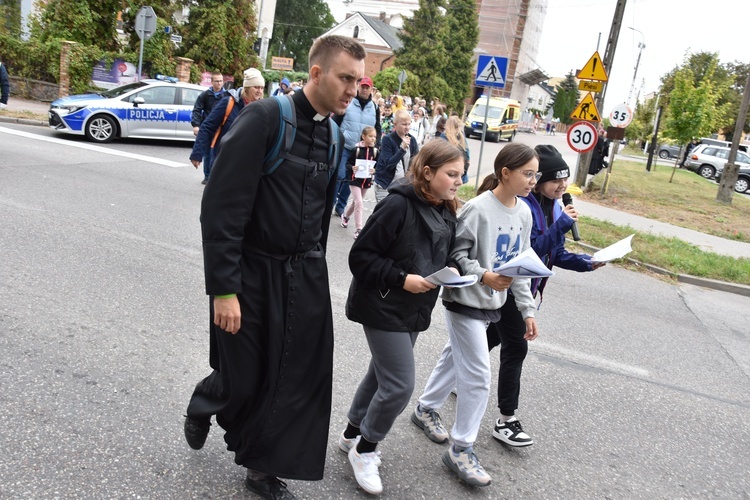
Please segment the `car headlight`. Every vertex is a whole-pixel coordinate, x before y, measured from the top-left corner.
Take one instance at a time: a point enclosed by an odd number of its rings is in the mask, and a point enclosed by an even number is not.
[[[89,105],[85,104],[69,104],[67,105],[61,105],[55,106],[56,109],[65,110],[66,114],[71,114],[76,112],[87,107]]]

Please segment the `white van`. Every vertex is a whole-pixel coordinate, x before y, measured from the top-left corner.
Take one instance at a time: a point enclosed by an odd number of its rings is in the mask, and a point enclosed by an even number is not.
[[[492,140],[498,142],[502,139],[507,139],[509,143],[515,136],[520,118],[520,104],[517,100],[495,97],[489,98],[489,108],[487,110],[488,96],[480,96],[474,104],[465,122],[465,135],[468,139],[474,134],[481,138],[486,112],[487,114],[487,123],[486,140]]]

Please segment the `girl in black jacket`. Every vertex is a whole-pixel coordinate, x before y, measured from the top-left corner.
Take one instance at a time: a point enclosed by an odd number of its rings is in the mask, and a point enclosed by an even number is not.
[[[383,490],[378,470],[380,452],[375,447],[388,433],[397,417],[408,404],[414,388],[415,378],[413,347],[419,332],[428,329],[439,288],[424,278],[448,265],[457,267],[450,259],[449,252],[455,236],[456,218],[456,190],[460,187],[464,164],[462,151],[445,141],[430,141],[412,161],[407,178],[389,189],[390,194],[377,205],[350,251],[349,264],[353,277],[346,305],[348,319],[362,324],[372,355],[368,369],[356,392],[348,414],[349,423],[339,438],[339,448],[348,454],[358,484],[368,493],[378,494]]]

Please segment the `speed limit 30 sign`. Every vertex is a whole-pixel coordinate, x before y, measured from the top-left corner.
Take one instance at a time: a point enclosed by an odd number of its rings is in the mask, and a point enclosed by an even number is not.
[[[579,153],[584,153],[593,149],[596,144],[598,136],[595,126],[588,122],[580,121],[574,124],[568,129],[567,136],[567,142],[571,149]]]

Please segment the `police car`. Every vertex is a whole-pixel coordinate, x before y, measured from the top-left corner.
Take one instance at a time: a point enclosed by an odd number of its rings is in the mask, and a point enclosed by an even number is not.
[[[165,77],[161,80],[144,80],[123,85],[101,93],[77,95],[62,98],[52,101],[48,116],[50,127],[60,132],[78,135],[84,135],[93,142],[108,143],[116,137],[125,138],[141,138],[191,141],[195,139],[191,124],[191,116],[195,101],[206,88],[198,85],[179,82],[174,77]]]

